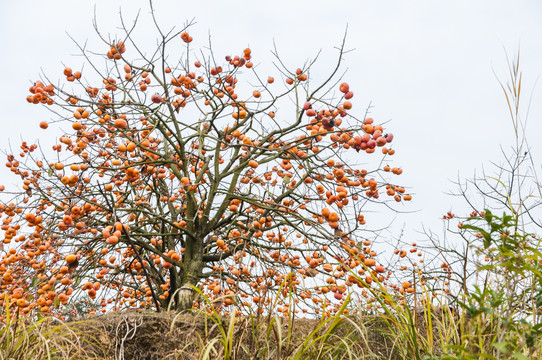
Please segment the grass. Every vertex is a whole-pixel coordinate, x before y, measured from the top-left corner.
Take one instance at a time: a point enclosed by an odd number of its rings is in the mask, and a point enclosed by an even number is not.
[[[94,351],[93,349],[98,347],[99,342],[94,336],[91,331],[82,331],[79,329],[81,322],[72,322],[68,324],[50,319],[44,318],[34,321],[21,317],[12,317],[9,312],[5,310],[6,316],[6,321],[0,324],[0,360],[8,360],[15,359],[20,360],[51,359],[95,359],[100,358],[93,355]],[[6,310],[10,303],[6,302]]]
[[[438,331],[457,334],[450,322],[455,323],[456,319],[445,310],[433,308],[427,314],[423,311],[417,316],[407,308],[385,314],[343,314],[352,303],[346,302],[338,313],[324,319],[307,319],[279,316],[222,316],[218,314],[196,313],[187,314],[130,312],[108,314],[72,323],[52,326],[43,320],[35,327],[21,327],[16,335],[21,339],[28,339],[26,348],[19,347],[18,354],[29,353],[28,359],[46,358],[81,359],[183,359],[189,360],[220,359],[278,359],[387,359],[391,360],[410,359],[438,358],[450,344],[445,336],[440,336]],[[430,340],[429,334],[433,335],[441,341]],[[433,326],[429,328],[426,319],[430,319]],[[27,350],[31,343],[33,348],[32,353]]]

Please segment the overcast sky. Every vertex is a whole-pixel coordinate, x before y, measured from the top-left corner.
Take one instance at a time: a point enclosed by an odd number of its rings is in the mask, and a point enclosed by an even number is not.
[[[509,147],[514,139],[504,97],[495,76],[505,79],[507,68],[505,49],[512,58],[521,47],[521,67],[523,71],[525,100],[533,93],[528,123],[531,145],[542,132],[542,90],[534,84],[542,72],[542,1],[461,0],[447,1],[364,1],[306,1],[174,1],[156,0],[155,4],[158,20],[167,28],[194,19],[197,23],[190,33],[202,46],[210,33],[216,54],[238,54],[247,46],[251,47],[255,58],[263,63],[272,60],[271,52],[274,40],[286,63],[294,69],[322,49],[319,69],[329,69],[335,59],[333,47],[339,44],[348,25],[347,48],[353,50],[346,57],[347,79],[355,93],[356,105],[361,114],[370,103],[374,106],[371,115],[380,122],[390,120],[387,126],[395,136],[396,155],[394,165],[404,168],[401,182],[416,196],[405,210],[419,210],[416,214],[400,218],[397,222],[405,222],[414,239],[422,224],[438,229],[440,216],[447,211],[459,209],[462,203],[444,194],[454,185],[449,180],[471,177],[475,169],[502,159],[499,146]],[[37,124],[52,117],[44,108],[27,104],[28,88],[42,70],[54,79],[60,79],[64,63],[76,69],[81,62],[77,48],[67,34],[82,43],[98,44],[92,23],[95,2],[98,24],[103,34],[114,34],[119,23],[119,9],[130,23],[141,8],[141,23],[136,34],[142,43],[153,44],[156,34],[148,24],[148,1],[79,1],[69,0],[41,1],[4,1],[0,4],[0,67],[3,71],[0,101],[2,128],[0,142],[5,149],[9,140],[16,145],[21,137],[30,141],[54,133],[41,131]],[[9,185],[16,182],[3,167],[0,171],[0,182]]]

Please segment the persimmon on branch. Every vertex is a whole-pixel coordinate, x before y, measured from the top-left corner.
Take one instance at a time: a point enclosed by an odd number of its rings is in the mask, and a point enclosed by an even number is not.
[[[194,286],[199,286],[217,309],[225,312],[251,304],[261,313],[277,291],[293,294],[296,302],[304,302],[317,311],[333,302],[338,306],[346,293],[357,287],[371,286],[373,276],[384,282],[389,274],[378,262],[370,241],[364,237],[365,219],[362,211],[368,202],[386,202],[379,198],[382,192],[397,202],[411,199],[404,188],[385,180],[385,173],[401,175],[402,169],[385,166],[367,170],[357,166],[356,161],[371,156],[391,157],[393,136],[370,118],[355,116],[349,85],[336,77],[344,52],[344,42],[338,51],[338,59],[324,83],[313,84],[309,75],[312,63],[293,71],[283,66],[278,69],[285,76],[280,81],[259,72],[249,48],[220,62],[211,50],[194,52],[188,26],[177,32],[165,33],[157,27],[162,38],[150,57],[139,47],[126,27],[124,40],[104,41],[107,47],[99,56],[81,48],[94,73],[87,75],[66,67],[63,72],[66,82],[55,85],[46,77],[30,87],[29,103],[43,104],[54,112],[55,121],[70,127],[53,147],[55,161],[37,152],[38,146],[23,142],[19,156],[9,154],[7,167],[23,181],[22,187],[7,204],[2,205],[5,252],[0,267],[2,304],[9,298],[12,311],[56,313],[83,294],[100,301],[103,312],[130,307],[188,309],[204,305],[194,301]],[[169,56],[171,47],[184,46],[185,53],[179,60]],[[366,283],[351,275],[354,270],[367,276]],[[97,56],[106,59],[108,65],[101,70]],[[43,120],[39,126],[45,130],[50,125]],[[97,75],[102,83],[91,82]]]

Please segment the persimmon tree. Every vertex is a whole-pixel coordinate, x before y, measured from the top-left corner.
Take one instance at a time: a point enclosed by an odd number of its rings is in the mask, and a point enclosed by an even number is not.
[[[277,78],[259,73],[250,48],[219,60],[208,47],[194,52],[189,25],[177,32],[163,32],[158,26],[159,40],[154,52],[144,53],[131,36],[132,29],[125,28],[124,38],[104,39],[105,46],[98,54],[81,47],[90,69],[84,73],[65,67],[62,80],[55,84],[45,75],[31,86],[27,102],[44,105],[53,112],[53,121],[67,129],[53,147],[53,157],[36,144],[22,143],[20,154],[8,154],[6,166],[22,180],[22,189],[3,192],[11,197],[1,205],[4,249],[0,266],[1,285],[0,302],[24,313],[54,313],[84,293],[101,304],[102,311],[132,307],[188,309],[204,305],[194,299],[196,286],[223,312],[235,304],[250,305],[261,313],[277,292],[318,308],[343,301],[351,286],[370,286],[374,277],[386,283],[387,270],[376,262],[376,253],[365,235],[364,208],[371,202],[385,203],[412,199],[390,179],[403,171],[386,165],[395,151],[390,146],[394,137],[364,112],[353,111],[353,92],[339,75],[345,44],[338,48],[338,59],[325,79],[316,85],[311,79],[312,61],[293,71],[285,67],[277,56]],[[357,164],[372,156],[380,159],[374,169],[365,169]],[[180,57],[170,57],[170,48],[184,49]],[[364,283],[350,273],[354,270],[367,277]],[[50,124],[42,120],[38,126],[46,130]]]

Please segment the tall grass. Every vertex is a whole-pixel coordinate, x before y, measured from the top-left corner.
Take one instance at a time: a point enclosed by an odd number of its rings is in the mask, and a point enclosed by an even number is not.
[[[67,324],[48,318],[43,318],[36,320],[29,319],[21,316],[12,316],[8,310],[10,303],[8,299],[5,305],[5,321],[0,324],[0,360],[26,360],[49,359],[92,359],[92,348],[96,347],[98,342],[94,336],[90,333],[84,333],[76,329],[83,323],[78,322]]]

